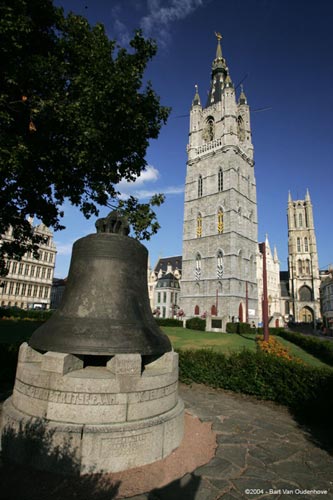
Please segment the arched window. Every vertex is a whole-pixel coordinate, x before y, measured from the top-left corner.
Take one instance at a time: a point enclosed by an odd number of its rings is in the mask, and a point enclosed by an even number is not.
[[[200,213],[197,215],[196,226],[196,235],[198,238],[202,236],[202,216]]]
[[[310,273],[310,261],[311,260],[307,259],[305,261],[305,272],[308,276]]]
[[[299,259],[298,262],[298,274],[302,274],[302,260]]]
[[[222,279],[224,270],[223,258],[223,254],[221,250],[219,250],[217,256],[217,277],[218,279]]]
[[[218,191],[221,192],[223,191],[223,172],[222,168],[220,168],[218,174]]]
[[[198,182],[198,197],[202,197],[203,191],[203,182],[202,177],[203,176],[199,175]]]
[[[300,252],[301,250],[301,246],[300,239],[301,238],[297,237],[297,251]]]
[[[237,121],[237,126],[238,136],[241,142],[245,140],[245,130],[243,118],[240,116],[238,116]]]
[[[304,251],[307,252],[308,252],[309,248],[308,247],[308,239],[306,236],[304,239]]]
[[[299,300],[304,302],[305,301],[311,301],[312,299],[312,292],[310,288],[307,286],[305,285],[301,287],[299,291]]]
[[[198,252],[196,255],[195,279],[198,280],[200,280],[201,276],[201,256]]]
[[[224,231],[224,216],[222,208],[219,208],[217,216],[217,230],[218,234],[222,234]]]
[[[200,313],[200,309],[198,305],[196,305],[194,309],[194,315],[198,316]]]
[[[302,227],[303,223],[302,222],[302,214],[300,213],[298,214],[299,222],[299,227]]]

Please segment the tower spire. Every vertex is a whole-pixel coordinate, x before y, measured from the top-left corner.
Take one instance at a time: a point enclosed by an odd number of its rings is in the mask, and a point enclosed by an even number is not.
[[[200,98],[198,91],[198,86],[196,83],[195,88],[195,94],[192,104],[193,106],[198,105],[200,106],[201,105]]]
[[[211,105],[221,101],[222,92],[228,75],[228,70],[225,59],[222,54],[221,42],[222,36],[219,32],[214,32],[217,39],[217,43],[216,56],[212,64],[211,82],[211,86],[208,97],[207,103],[207,107]],[[230,77],[229,76],[228,86],[232,85]]]
[[[215,32],[215,35],[217,39],[217,46],[216,55],[216,59],[222,59],[222,53],[221,42],[222,36],[219,32]]]

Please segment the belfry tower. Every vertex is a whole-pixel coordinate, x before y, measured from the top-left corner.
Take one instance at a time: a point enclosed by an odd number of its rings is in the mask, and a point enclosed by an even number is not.
[[[201,104],[197,86],[190,113],[190,124],[185,194],[183,238],[183,256],[181,288],[181,306],[187,317],[206,313],[223,318],[227,321],[257,321],[256,255],[258,251],[256,185],[254,172],[253,149],[251,138],[250,113],[246,97],[242,89],[238,100],[221,47],[221,35],[217,34],[217,51],[212,66],[210,89],[206,106]]]
[[[314,322],[320,318],[320,282],[317,249],[312,205],[308,189],[304,200],[292,200],[290,192],[288,199],[288,209],[287,213],[288,221],[288,257],[289,279],[289,288],[291,297],[290,312],[295,322],[303,322],[310,323]]]

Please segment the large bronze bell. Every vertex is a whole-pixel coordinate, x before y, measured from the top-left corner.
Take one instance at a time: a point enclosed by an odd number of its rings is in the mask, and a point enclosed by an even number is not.
[[[109,216],[96,222],[97,234],[91,234],[74,242],[68,279],[63,299],[59,308],[46,323],[36,330],[29,341],[30,347],[42,351],[53,351],[65,353],[103,356],[124,353],[139,353],[143,355],[160,355],[171,350],[171,344],[167,336],[161,331],[153,317],[149,302],[147,283],[147,261],[148,253],[145,247],[135,239],[128,237],[129,229],[128,223],[114,211]]]

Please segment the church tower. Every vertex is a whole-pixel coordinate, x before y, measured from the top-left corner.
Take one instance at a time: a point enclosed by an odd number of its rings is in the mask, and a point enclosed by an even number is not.
[[[257,321],[257,300],[256,255],[258,250],[257,233],[257,213],[256,190],[250,120],[250,112],[246,97],[242,89],[238,100],[221,47],[221,35],[216,33],[217,39],[216,58],[213,60],[210,89],[206,106],[201,103],[197,85],[190,113],[190,124],[185,194],[183,236],[183,262],[181,286],[181,306],[187,317],[205,313],[221,317],[228,321]]]
[[[293,201],[290,192],[288,199],[288,210],[287,214],[288,222],[288,257],[289,279],[289,288],[291,297],[290,312],[295,322],[303,322],[310,323],[314,322],[320,318],[320,282],[317,249],[312,206],[309,192],[307,189],[305,199]]]

